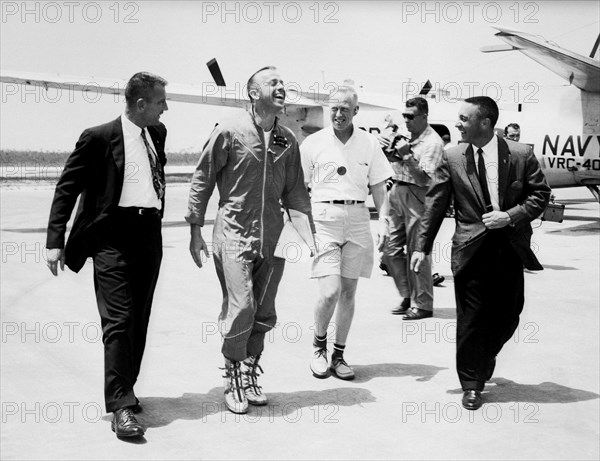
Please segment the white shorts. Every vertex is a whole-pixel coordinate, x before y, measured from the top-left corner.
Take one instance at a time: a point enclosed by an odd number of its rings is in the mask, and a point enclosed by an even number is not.
[[[317,253],[313,261],[311,277],[316,278],[331,275],[340,275],[347,278],[356,279],[360,277],[370,278],[374,262],[374,245],[370,227],[370,212],[364,203],[351,205],[320,203],[312,202],[312,212],[316,230],[315,238],[317,249]]]

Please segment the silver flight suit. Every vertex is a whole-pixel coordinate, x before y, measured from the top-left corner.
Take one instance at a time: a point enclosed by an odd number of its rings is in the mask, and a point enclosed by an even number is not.
[[[275,122],[268,148],[266,150],[262,129],[256,125],[251,114],[247,112],[240,117],[226,121],[216,126],[204,148],[193,176],[186,221],[203,226],[207,204],[216,184],[220,193],[219,207],[214,226],[212,248],[217,273],[223,292],[222,310],[219,318],[220,330],[224,340],[222,349],[223,355],[231,360],[240,361],[263,352],[265,333],[273,328],[276,322],[275,297],[283,272],[285,260],[272,256],[283,226],[282,206],[308,214],[314,232],[309,196],[305,186],[297,140],[291,130]]]

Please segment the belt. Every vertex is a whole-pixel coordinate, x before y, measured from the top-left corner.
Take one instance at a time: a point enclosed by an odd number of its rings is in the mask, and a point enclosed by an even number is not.
[[[403,181],[398,180],[394,180],[394,183],[397,185],[409,186],[414,185],[414,184]]]
[[[346,205],[350,205],[361,204],[365,203],[365,201],[353,200],[330,200],[328,201],[321,201],[317,203],[321,203],[340,204]]]
[[[125,214],[131,215],[150,216],[158,215],[161,212],[156,208],[131,207],[118,207],[118,211]]]

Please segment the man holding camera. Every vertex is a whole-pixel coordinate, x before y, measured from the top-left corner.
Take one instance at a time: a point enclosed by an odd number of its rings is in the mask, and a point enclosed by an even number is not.
[[[434,173],[442,158],[444,142],[428,123],[428,103],[423,97],[415,97],[407,101],[402,115],[412,138],[406,142],[396,142],[380,137],[380,142],[390,161],[395,172],[393,185],[389,193],[390,211],[390,238],[384,250],[383,262],[387,267],[403,299],[400,305],[391,312],[397,315],[404,315],[402,320],[417,320],[433,316],[433,283],[431,271],[431,255],[426,256],[418,274],[409,270],[406,254],[411,254],[417,243],[421,217],[424,211],[425,195]]]

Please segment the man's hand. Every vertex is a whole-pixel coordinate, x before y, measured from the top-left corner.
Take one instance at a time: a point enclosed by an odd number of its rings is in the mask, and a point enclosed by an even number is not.
[[[396,152],[395,154],[400,160],[405,161],[413,158],[411,151],[411,145],[408,143],[403,139],[396,148]]]
[[[208,251],[206,244],[201,234],[201,226],[193,224],[191,224],[191,231],[190,252],[195,263],[201,269],[203,265],[202,260],[203,259],[202,252],[208,258],[210,257]]]
[[[61,271],[64,271],[65,260],[64,251],[63,249],[47,249],[47,254],[46,259],[47,265],[54,276],[58,275],[57,269],[60,262],[60,267]]]
[[[389,217],[380,217],[379,220],[378,243],[377,248],[378,251],[382,251],[390,237],[389,224]]]
[[[390,147],[391,141],[388,137],[382,135],[378,135],[377,138],[382,149],[386,150]]]
[[[482,220],[487,229],[497,229],[502,228],[510,224],[511,220],[510,216],[507,212],[501,211],[494,211],[483,214]]]
[[[399,162],[413,156],[410,153],[410,145],[406,142],[404,138],[397,142],[395,142],[394,149],[391,149],[392,145],[392,140],[391,138],[380,135],[377,138],[382,149],[383,149],[384,153],[390,162]]]
[[[418,273],[422,262],[425,258],[425,254],[423,252],[415,251],[411,254],[410,267],[415,273]]]

